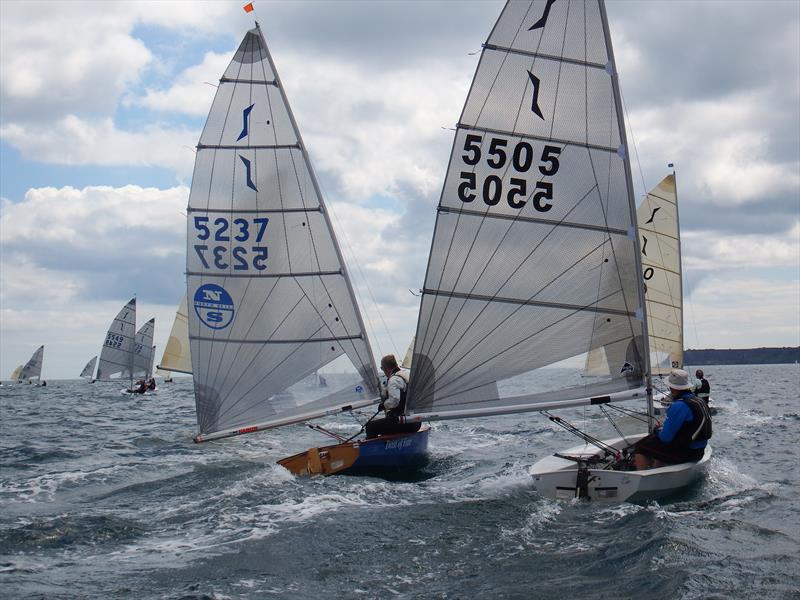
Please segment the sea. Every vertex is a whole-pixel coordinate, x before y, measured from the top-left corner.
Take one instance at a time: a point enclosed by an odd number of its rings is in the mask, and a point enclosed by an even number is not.
[[[0,388],[0,597],[7,599],[388,599],[767,599],[800,598],[800,365],[706,366],[716,406],[710,468],[705,477],[681,494],[659,502],[606,504],[545,499],[534,490],[529,468],[536,460],[580,442],[539,413],[432,423],[429,464],[415,473],[396,479],[347,476],[298,478],[275,463],[280,458],[330,440],[303,425],[195,445],[196,423],[191,379],[178,379],[141,398],[123,394],[119,383],[50,380],[46,387],[7,384]],[[557,414],[593,434],[615,436],[612,424],[594,407],[561,411]],[[338,433],[355,433],[367,414],[322,418],[317,423]],[[626,416],[615,421],[618,428],[641,428],[637,420]]]

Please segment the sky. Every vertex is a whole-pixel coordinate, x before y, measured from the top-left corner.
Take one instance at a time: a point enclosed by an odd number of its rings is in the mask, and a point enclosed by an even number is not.
[[[107,328],[123,304],[136,294],[140,324],[154,315],[159,358],[185,287],[185,216],[196,146],[219,78],[253,19],[237,1],[39,2],[0,1],[0,374],[3,378],[45,343],[43,378],[73,378],[100,349]],[[676,165],[681,218],[685,307],[685,345],[689,348],[736,348],[800,345],[800,3],[793,0],[606,1],[627,116],[635,191],[640,198]],[[404,354],[416,326],[419,298],[411,292],[422,287],[438,200],[458,119],[484,42],[502,8],[503,1],[450,2],[257,2],[256,12],[301,130],[358,292],[376,357],[389,352]]]

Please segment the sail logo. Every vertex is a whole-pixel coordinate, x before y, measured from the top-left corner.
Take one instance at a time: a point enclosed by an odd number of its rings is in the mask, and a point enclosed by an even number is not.
[[[234,317],[235,311],[234,303],[232,298],[226,290],[220,286],[215,284],[205,284],[197,289],[193,298],[193,302],[196,313],[204,325],[213,329],[224,329],[231,323]]]

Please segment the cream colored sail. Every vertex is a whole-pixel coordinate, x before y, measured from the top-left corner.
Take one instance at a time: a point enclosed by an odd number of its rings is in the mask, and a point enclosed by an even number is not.
[[[652,374],[666,374],[673,368],[683,368],[683,360],[681,259],[677,194],[674,174],[669,174],[649,192],[637,210],[637,220],[641,241],[643,278],[645,286],[646,312],[648,320],[649,343]],[[603,375],[609,372],[609,363],[616,364],[625,350],[611,345],[594,349],[587,355],[585,371],[586,375]]]
[[[192,370],[189,340],[188,327],[187,298],[185,294],[176,313],[172,328],[161,360],[157,368],[162,371],[177,372],[191,374]],[[166,376],[162,374],[165,378],[169,377],[169,372]]]
[[[15,368],[10,377],[11,380],[17,380],[21,379],[21,373],[24,365],[20,365]]]

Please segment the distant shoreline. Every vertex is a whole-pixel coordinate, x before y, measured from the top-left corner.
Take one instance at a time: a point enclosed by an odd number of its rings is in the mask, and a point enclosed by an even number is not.
[[[691,365],[741,365],[764,364],[792,364],[800,361],[800,346],[796,347],[767,347],[747,349],[688,349],[684,351],[684,364]]]

